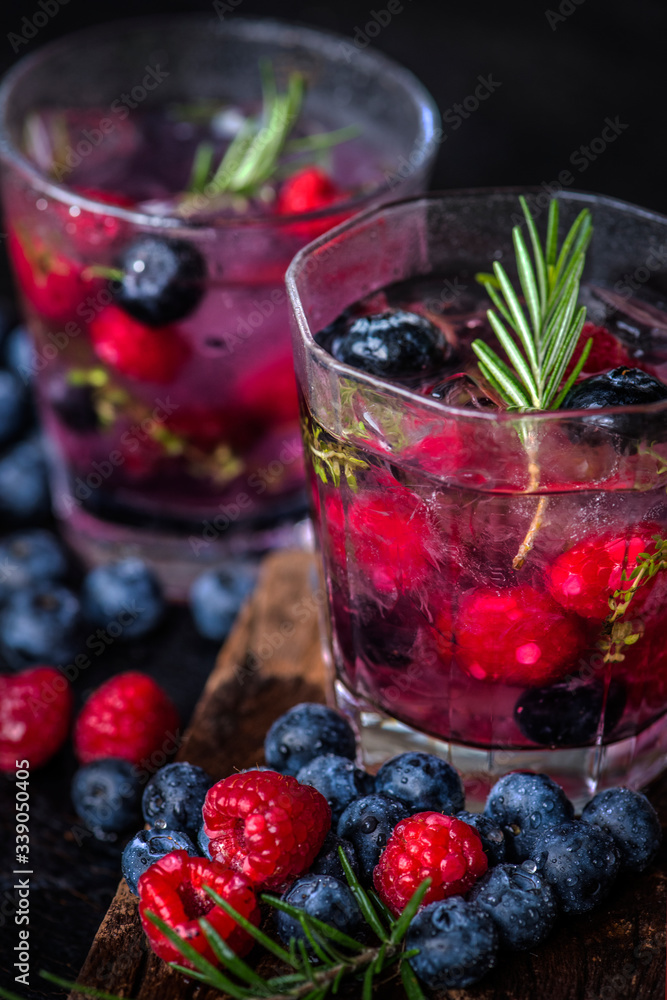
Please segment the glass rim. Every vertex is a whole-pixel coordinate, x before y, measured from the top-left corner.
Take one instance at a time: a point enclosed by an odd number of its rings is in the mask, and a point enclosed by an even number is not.
[[[65,205],[75,205],[140,226],[162,229],[203,232],[237,228],[264,228],[280,230],[295,223],[322,220],[355,210],[391,190],[393,184],[388,178],[371,192],[360,194],[321,209],[283,216],[247,216],[222,217],[198,222],[196,218],[173,215],[158,216],[111,204],[79,193],[64,184],[49,178],[12,142],[7,124],[8,110],[13,91],[25,77],[59,51],[66,51],[74,44],[98,37],[109,37],[109,32],[133,26],[172,28],[179,24],[209,26],[213,20],[221,31],[240,40],[257,38],[278,44],[297,34],[301,44],[335,61],[341,61],[340,44],[353,45],[353,40],[337,33],[290,21],[272,18],[235,16],[231,21],[219,22],[210,15],[200,12],[150,15],[117,19],[73,31],[24,56],[5,75],[0,86],[0,160],[19,173],[43,194]],[[414,144],[420,156],[408,161],[410,169],[401,180],[407,180],[429,163],[437,148],[435,137],[441,115],[430,92],[411,71],[376,49],[355,50],[355,58],[361,59],[379,78],[389,75],[401,85],[414,103],[419,131]],[[338,58],[333,56],[338,47]]]
[[[463,197],[487,198],[496,195],[524,195],[545,194],[541,186],[462,188],[432,191],[425,194],[398,199],[380,206],[373,206],[336,226],[307,244],[297,252],[287,268],[285,280],[290,306],[301,337],[308,351],[326,368],[334,372],[337,378],[353,378],[375,390],[379,389],[405,401],[418,404],[438,415],[504,424],[543,424],[565,420],[586,418],[592,423],[598,414],[606,415],[667,412],[667,400],[655,402],[584,409],[530,410],[521,412],[513,410],[485,411],[451,406],[431,397],[418,395],[408,387],[368,373],[339,361],[316,342],[303,308],[297,282],[307,263],[314,255],[328,244],[338,242],[348,233],[373,218],[403,206],[432,204]],[[549,195],[563,201],[571,200],[583,205],[601,204],[659,220],[667,226],[667,216],[613,197],[579,190],[568,190]],[[614,430],[603,425],[600,430]]]

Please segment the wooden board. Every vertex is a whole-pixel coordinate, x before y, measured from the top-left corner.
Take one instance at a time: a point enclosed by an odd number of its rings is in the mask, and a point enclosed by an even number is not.
[[[263,763],[263,737],[272,721],[297,701],[323,701],[325,676],[320,650],[318,610],[323,594],[312,589],[312,563],[305,553],[279,553],[267,559],[254,597],[244,609],[217,662],[199,702],[178,758],[200,765],[218,779],[236,770]],[[662,1000],[665,996],[665,947],[667,908],[667,842],[656,864],[645,874],[619,882],[610,901],[588,916],[563,919],[549,941],[529,954],[501,954],[499,967],[476,988],[446,994],[452,1000]],[[168,969],[148,948],[138,920],[136,900],[123,881],[97,934],[79,978],[81,983],[138,1000],[212,1000],[221,994],[200,987]],[[649,791],[653,802],[667,821],[667,779],[663,779]],[[404,996],[399,984],[387,984],[376,993],[383,1000],[398,1000]],[[361,989],[355,984],[350,995],[357,996]]]

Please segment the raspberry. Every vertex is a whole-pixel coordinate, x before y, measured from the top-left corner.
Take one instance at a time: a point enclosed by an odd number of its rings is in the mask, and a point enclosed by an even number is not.
[[[10,230],[8,238],[8,249],[18,284],[29,303],[43,318],[58,323],[71,318],[76,308],[90,292],[93,282],[84,280],[82,268],[75,262],[54,250],[37,237],[32,236],[29,246],[22,243],[16,232]]]
[[[190,356],[189,346],[172,326],[151,327],[132,317],[116,306],[110,305],[101,311],[90,324],[90,333],[94,348],[100,359],[119,372],[137,380],[164,384],[172,382]]]
[[[347,196],[321,168],[310,165],[295,173],[283,183],[279,192],[276,207],[279,215],[295,215],[322,210],[338,202],[345,200]],[[289,231],[309,241],[348,217],[349,212],[334,216],[328,215],[325,219],[291,225]]]
[[[425,583],[436,567],[436,562],[429,550],[429,542],[433,539],[434,531],[431,515],[423,501],[409,489],[390,478],[382,492],[370,493],[355,499],[348,512],[350,538],[358,568],[368,576],[374,589],[383,593],[414,589]]]
[[[397,915],[402,911],[422,881],[429,876],[432,881],[423,901],[424,905],[453,896],[465,894],[487,870],[488,862],[478,832],[466,823],[438,812],[422,812],[409,817],[397,824],[374,872],[374,885],[384,903]]]
[[[520,685],[539,685],[563,676],[575,661],[577,656],[586,646],[586,636],[580,624],[547,595],[525,584],[501,590],[479,589],[468,593],[462,600],[455,623],[456,653],[461,666],[476,680],[500,681]]]
[[[47,762],[60,747],[66,738],[72,713],[73,699],[69,682],[57,669],[47,666],[39,666],[14,676],[0,676],[0,770],[14,772],[18,761],[25,758],[33,769]]]
[[[155,766],[150,767],[150,756],[164,747],[167,742],[174,745],[179,725],[179,717],[174,705],[163,690],[152,678],[138,671],[129,671],[111,678],[93,693],[79,714],[74,728],[74,747],[78,760],[84,764],[103,757],[118,757],[155,771]]]
[[[591,350],[582,370],[582,374],[598,374],[620,366],[629,366],[632,362],[624,346],[606,327],[596,326],[591,322],[586,322],[583,326],[577,348],[566,369],[563,376],[564,383],[573,370],[588,339],[593,338]]]
[[[166,962],[175,962],[193,967],[147,916],[147,911],[153,912],[211,963],[219,964],[198,923],[203,916],[238,955],[245,955],[252,948],[253,940],[203,889],[204,884],[222,896],[236,911],[254,924],[259,925],[260,911],[253,887],[244,876],[213,861],[189,856],[186,850],[175,850],[152,865],[138,879],[139,912],[143,927],[153,951]]]
[[[242,873],[255,884],[274,889],[283,888],[308,869],[320,849],[329,830],[331,817],[330,809],[324,797],[314,788],[300,784],[294,777],[267,770],[253,770],[230,776],[214,785],[207,794],[203,809],[206,834],[211,838],[210,849],[213,858]]]
[[[629,588],[630,574],[638,567],[637,558],[640,553],[654,551],[655,545],[651,536],[662,533],[660,527],[654,524],[630,526],[623,535],[611,534],[586,539],[576,544],[558,557],[548,570],[547,584],[552,595],[561,606],[586,618],[596,621],[603,621],[610,613],[609,599],[616,590]],[[652,581],[640,586],[632,599],[632,613],[640,610],[653,590],[657,576]]]

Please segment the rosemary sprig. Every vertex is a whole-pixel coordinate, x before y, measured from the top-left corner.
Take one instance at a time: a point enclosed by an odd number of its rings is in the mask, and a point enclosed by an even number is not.
[[[366,922],[363,938],[373,934],[379,943],[371,945],[354,938],[271,895],[262,895],[263,902],[290,915],[299,921],[310,949],[302,940],[292,939],[287,950],[241,915],[210,887],[203,887],[215,904],[221,907],[256,941],[290,970],[268,978],[263,977],[235,954],[205,918],[200,918],[199,925],[223,971],[212,964],[154,913],[146,914],[192,967],[170,962],[172,968],[237,1000],[321,1000],[337,993],[343,979],[357,978],[362,1000],[370,1000],[376,977],[400,974],[408,1000],[424,1000],[424,994],[407,960],[417,952],[405,950],[405,939],[410,923],[420,906],[431,882],[428,878],[418,888],[397,920],[360,885],[343,851],[339,847],[339,854],[348,881]],[[81,984],[68,982],[50,973],[42,972],[43,978],[71,990],[102,1000],[123,1000],[114,994]],[[19,1000],[16,996],[0,988],[0,996],[10,1000]]]
[[[471,345],[478,358],[480,370],[510,408],[520,411],[558,409],[567,392],[582,370],[592,344],[590,339],[565,384],[561,387],[563,376],[576,348],[586,316],[585,307],[576,308],[586,251],[592,235],[590,213],[586,208],[577,216],[558,253],[558,203],[554,198],[550,201],[545,248],[541,246],[536,227],[525,198],[521,197],[520,202],[525,217],[532,248],[532,259],[519,225],[515,226],[512,233],[520,284],[527,310],[527,314],[502,265],[495,261],[493,274],[479,274],[475,277],[485,288],[498,312],[489,309],[486,315],[513,368],[509,367],[492,348],[477,338]]]

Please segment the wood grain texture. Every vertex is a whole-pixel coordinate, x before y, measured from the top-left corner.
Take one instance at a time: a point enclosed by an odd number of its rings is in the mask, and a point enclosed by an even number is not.
[[[178,758],[200,765],[218,779],[236,770],[263,763],[263,736],[273,720],[298,701],[324,701],[324,669],[319,645],[318,611],[323,595],[312,587],[312,560],[303,553],[278,553],[265,562],[256,593],[241,614],[218,659],[195,712]],[[588,916],[563,919],[548,942],[526,955],[500,954],[498,968],[477,988],[445,994],[452,1000],[662,1000],[665,996],[665,946],[667,915],[667,843],[650,871],[618,882],[611,900]],[[138,1000],[210,1000],[221,995],[196,985],[170,970],[148,950],[139,922],[135,900],[123,881],[96,937],[79,979],[81,983]],[[649,792],[665,823],[667,816],[667,779],[661,780]],[[402,987],[387,982],[376,993],[383,1000],[403,998]],[[354,983],[346,995],[358,996],[361,988]]]

